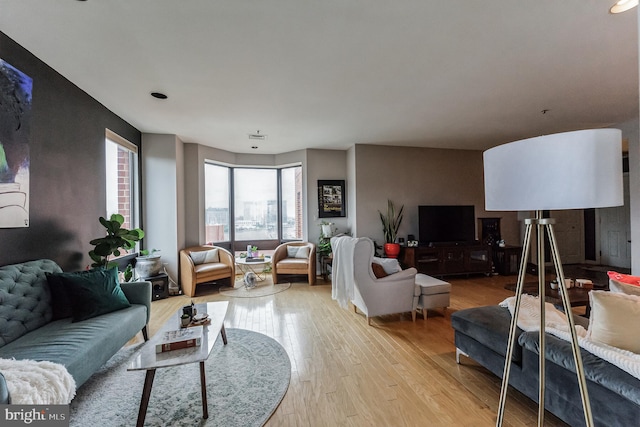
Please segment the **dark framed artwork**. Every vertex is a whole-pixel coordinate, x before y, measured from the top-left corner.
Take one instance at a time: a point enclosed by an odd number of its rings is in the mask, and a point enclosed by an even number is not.
[[[346,216],[346,207],[345,180],[318,180],[318,200],[319,218],[344,217]]]

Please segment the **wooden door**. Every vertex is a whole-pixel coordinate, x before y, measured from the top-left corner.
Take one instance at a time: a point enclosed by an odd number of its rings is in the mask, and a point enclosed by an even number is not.
[[[608,265],[616,267],[631,268],[630,220],[630,212],[629,181],[628,174],[624,174],[624,206],[598,209],[597,214],[599,218],[600,232],[600,263],[604,265]]]
[[[584,235],[583,231],[584,227],[584,218],[582,210],[563,210],[561,211],[552,211],[551,216],[556,219],[554,230],[556,238],[561,261],[564,264],[575,264],[584,262]]]

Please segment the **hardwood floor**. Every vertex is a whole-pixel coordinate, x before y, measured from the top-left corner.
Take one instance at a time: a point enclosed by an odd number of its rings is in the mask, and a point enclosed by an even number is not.
[[[409,313],[374,318],[370,327],[362,314],[340,308],[331,298],[331,285],[319,278],[318,285],[311,287],[305,283],[293,283],[289,290],[270,296],[255,298],[226,298],[219,294],[216,285],[198,287],[199,296],[192,300],[196,302],[230,300],[225,327],[250,329],[267,335],[278,341],[288,352],[292,367],[291,384],[281,404],[266,426],[494,426],[501,386],[499,379],[472,360],[463,357],[461,366],[456,364],[450,314],[454,311],[473,306],[496,304],[512,294],[503,288],[506,283],[515,283],[516,276],[479,277],[463,278],[449,278],[452,284],[451,307],[443,314],[442,310],[430,311],[426,322],[419,316],[414,324]],[[537,405],[514,390],[510,390],[506,409],[505,426],[530,426],[537,424]],[[150,333],[154,334],[171,314],[191,301],[187,296],[177,296],[152,303]],[[545,426],[565,426],[560,420],[547,413]]]

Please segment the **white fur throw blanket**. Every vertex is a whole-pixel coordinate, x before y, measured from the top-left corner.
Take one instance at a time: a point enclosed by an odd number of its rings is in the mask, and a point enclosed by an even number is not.
[[[634,353],[591,340],[587,331],[581,325],[575,325],[576,333],[580,347],[623,370],[636,378],[640,379],[640,354]],[[517,324],[523,331],[538,331],[540,324],[540,305],[538,296],[523,294]],[[549,303],[545,303],[545,331],[559,338],[571,342],[571,337],[568,321],[565,314]],[[516,296],[505,299],[500,305],[508,308],[512,316],[515,308]]]
[[[76,389],[75,381],[63,365],[46,361],[21,360],[9,359],[0,359],[0,369],[6,380],[12,404],[69,404],[75,395]]]

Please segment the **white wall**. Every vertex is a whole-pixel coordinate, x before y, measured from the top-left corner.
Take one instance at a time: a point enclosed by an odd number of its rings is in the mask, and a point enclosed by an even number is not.
[[[184,209],[185,203],[184,192],[178,190],[184,188],[184,156],[183,143],[174,135],[142,134],[142,151],[143,219],[143,228],[145,235],[142,246],[147,249],[157,249],[161,251],[162,258],[171,277],[176,280],[178,276],[178,251],[184,246]]]
[[[307,200],[309,224],[308,231],[308,240],[316,244],[319,240],[321,229],[320,225],[323,220],[329,222],[333,223],[338,233],[350,231],[349,219],[351,214],[349,183],[345,181],[346,201],[346,217],[326,218],[319,218],[318,205],[318,193],[317,184],[318,180],[343,180],[347,181],[346,177],[347,173],[346,164],[346,152],[342,150],[327,150],[309,149],[307,152],[307,164],[306,168],[307,174],[308,196]]]
[[[631,258],[631,272],[635,275],[640,275],[640,216],[637,214],[640,213],[640,145],[638,135],[640,132],[638,128],[640,121],[639,119],[634,126],[631,121],[623,130],[623,138],[626,130],[631,135],[636,134],[635,138],[629,138],[629,188],[630,196]],[[636,37],[638,40],[639,82],[640,80],[640,31],[637,31]],[[638,24],[636,28],[640,28],[640,7],[635,8]],[[638,89],[639,97],[639,108],[640,106],[640,84]]]

